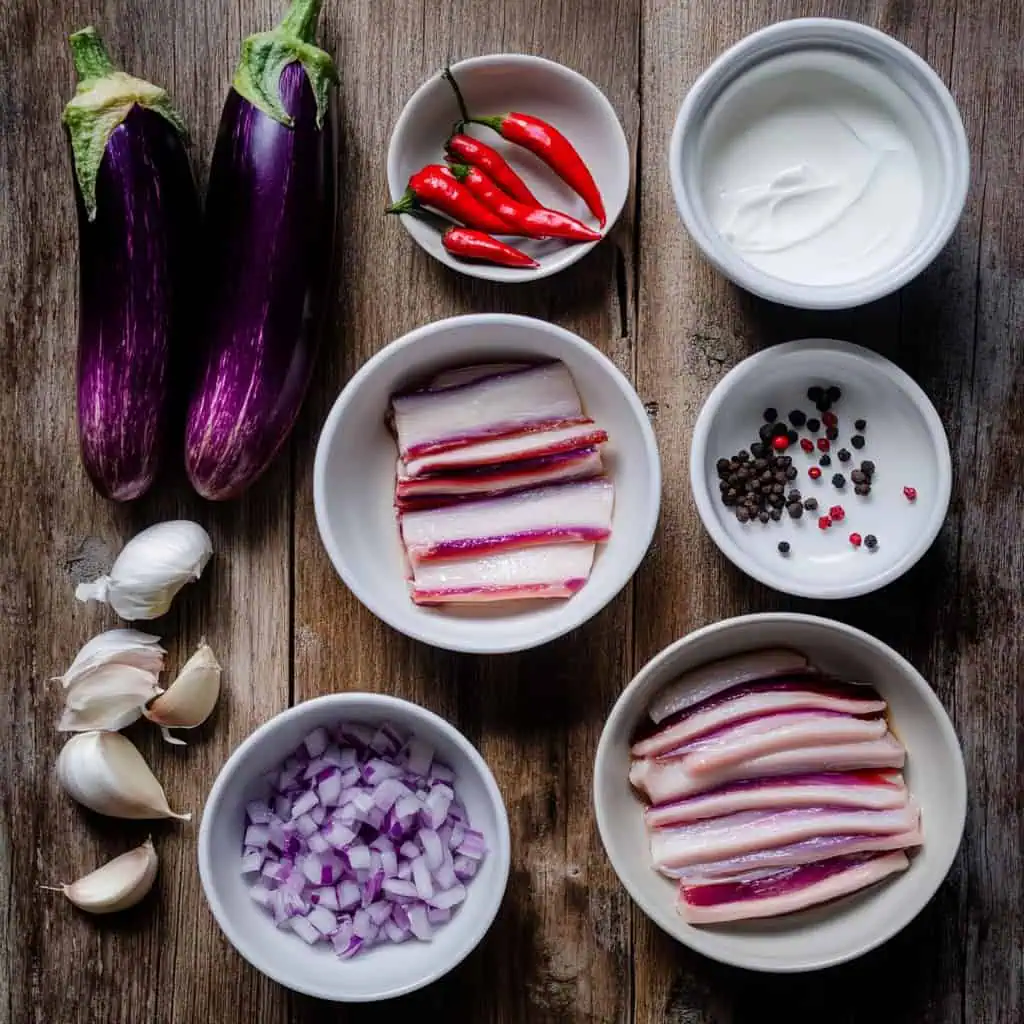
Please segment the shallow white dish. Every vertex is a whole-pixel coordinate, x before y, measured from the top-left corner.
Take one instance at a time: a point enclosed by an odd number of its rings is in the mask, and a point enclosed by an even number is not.
[[[318,442],[314,470],[314,504],[318,528],[329,557],[347,586],[368,609],[401,633],[439,648],[475,653],[501,653],[539,646],[583,624],[615,597],[635,572],[653,537],[660,507],[661,475],[656,439],[640,400],[628,380],[600,351],[579,336],[545,321],[513,315],[483,314],[458,317],[427,324],[396,340],[363,365],[341,393],[328,416]],[[504,360],[561,360],[572,374],[587,414],[608,431],[609,441],[603,450],[607,473],[616,488],[611,540],[599,546],[590,580],[568,600],[506,602],[500,605],[433,608],[413,604],[406,585],[404,559],[393,507],[397,446],[385,423],[391,395],[446,368]]]
[[[892,582],[912,567],[933,543],[945,518],[951,494],[951,461],[947,438],[937,413],[920,387],[892,362],[862,347],[835,340],[809,339],[780,344],[751,356],[732,369],[713,390],[699,413],[692,440],[690,472],[692,492],[702,521],[721,551],[748,575],[773,588],[797,596],[837,599],[866,594]],[[822,467],[819,481],[809,480],[805,470],[818,463],[821,453],[805,454],[796,444],[787,450],[800,474],[790,485],[819,501],[819,510],[794,521],[785,513],[781,522],[740,524],[721,500],[715,466],[718,457],[730,458],[756,440],[764,408],[775,407],[783,419],[794,407],[819,417],[805,392],[810,385],[838,385],[844,394],[835,409],[840,418],[840,439],[831,445],[831,467]],[[855,496],[849,474],[864,460],[875,461],[876,471],[869,497]],[[822,532],[817,518],[835,504],[843,505],[847,519]],[[856,451],[849,442],[855,419],[867,420],[865,448]],[[877,549],[854,548],[848,539],[852,532],[878,537]],[[830,483],[834,473],[842,473],[848,482],[841,491]],[[841,446],[851,451],[853,458],[843,465],[836,455]],[[784,557],[776,549],[782,539],[791,543],[791,553]],[[917,501],[908,502],[902,487],[916,487]]]
[[[542,118],[560,131],[572,143],[590,169],[604,200],[607,220],[603,235],[612,229],[624,205],[630,185],[630,154],[625,134],[612,105],[598,87],[577,72],[555,62],[533,55],[506,53],[474,57],[451,66],[472,115],[488,116],[516,111]],[[411,175],[429,163],[445,163],[444,145],[460,113],[453,91],[438,72],[421,86],[406,104],[392,132],[387,159],[388,182],[392,201],[402,198]],[[444,250],[438,228],[407,214],[400,220],[418,245],[442,263],[469,276],[500,282],[524,282],[549,276],[577,262],[598,243],[570,244],[558,241],[505,237],[506,241],[533,257],[541,265],[534,269],[514,269],[456,259]],[[599,230],[584,201],[536,156],[484,126],[472,125],[465,130],[499,152],[519,174],[541,202]]]
[[[220,771],[204,807],[198,843],[200,878],[210,909],[228,940],[254,967],[287,988],[322,999],[345,1002],[368,1002],[395,997],[425,986],[457,966],[480,942],[498,912],[507,883],[510,863],[510,835],[505,805],[490,769],[474,746],[452,725],[421,706],[388,695],[350,692],[328,695],[293,706],[261,726],[236,749]],[[474,828],[483,833],[489,850],[475,878],[467,884],[467,899],[449,923],[436,929],[432,941],[376,946],[348,961],[339,960],[329,945],[307,946],[297,934],[276,928],[272,916],[250,899],[248,881],[238,872],[247,802],[264,794],[263,774],[277,767],[311,730],[343,721],[378,723],[387,720],[433,745],[439,758],[456,771],[456,788]]]
[[[873,301],[898,289],[919,274],[944,247],[961,216],[969,184],[969,148],[961,117],[949,90],[925,60],[895,39],[862,23],[830,18],[804,18],[780,21],[747,36],[722,53],[696,80],[679,109],[669,149],[669,171],[675,200],[684,224],[707,260],[734,283],[763,298],[799,308],[841,309]],[[710,207],[720,183],[709,179],[714,141],[720,128],[753,109],[772,86],[774,68],[804,66],[819,78],[819,86],[809,89],[811,99],[824,91],[823,81],[847,82],[888,112],[912,143],[922,177],[922,206],[916,225],[884,265],[834,283],[788,280],[757,268],[715,228]],[[807,155],[794,152],[794,166]],[[767,117],[776,107],[769,103],[764,113]]]
[[[773,613],[733,618],[699,629],[666,648],[643,667],[617,700],[605,724],[595,758],[594,799],[598,830],[615,872],[640,908],[669,935],[697,951],[729,965],[770,972],[798,972],[825,968],[853,959],[884,943],[903,928],[923,909],[950,870],[962,837],[966,812],[966,778],[960,745],[948,715],[924,678],[894,650],[867,634],[833,620],[797,614]],[[910,790],[921,806],[924,841],[907,870],[872,888],[819,907],[783,917],[699,927],[688,924],[675,912],[675,885],[652,869],[641,801],[628,782],[630,739],[646,715],[651,698],[668,682],[701,663],[748,650],[777,645],[792,646],[807,654],[816,665],[849,680],[872,684],[889,704],[891,727],[907,748],[905,775]]]

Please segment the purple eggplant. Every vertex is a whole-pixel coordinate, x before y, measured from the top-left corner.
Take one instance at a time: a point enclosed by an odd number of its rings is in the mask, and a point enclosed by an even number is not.
[[[72,153],[78,219],[80,268],[77,400],[81,455],[87,474],[100,494],[120,502],[138,497],[151,487],[165,446],[172,389],[173,351],[189,301],[189,261],[193,256],[199,219],[197,195],[184,145],[185,127],[163,89],[115,70],[94,28],[73,33],[70,43],[79,84],[63,115]]]
[[[311,379],[331,273],[336,211],[333,135],[328,109],[329,92],[338,75],[329,55],[312,45],[321,0],[295,0],[278,28],[245,39],[237,71],[223,111],[213,157],[205,212],[206,286],[209,290],[201,341],[205,348],[188,408],[185,460],[190,481],[201,495],[214,501],[235,498],[260,477],[285,443],[295,423]]]

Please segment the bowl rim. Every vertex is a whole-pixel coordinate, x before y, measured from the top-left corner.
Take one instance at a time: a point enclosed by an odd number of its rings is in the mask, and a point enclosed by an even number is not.
[[[704,625],[675,640],[647,661],[625,687],[610,710],[599,739],[593,766],[592,797],[597,827],[605,853],[619,881],[648,919],[677,942],[709,958],[732,966],[768,973],[786,974],[820,970],[854,960],[887,942],[911,923],[925,908],[946,879],[961,846],[966,822],[967,788],[966,771],[961,744],[948,713],[929,683],[909,661],[887,644],[865,631],[828,617],[791,612],[765,612],[735,616]],[[934,889],[908,913],[905,905],[878,934],[849,951],[820,960],[783,963],[776,961],[760,962],[710,951],[705,947],[700,929],[684,936],[670,930],[658,920],[642,894],[623,878],[610,851],[606,836],[612,828],[600,791],[609,758],[612,722],[627,716],[635,694],[645,682],[679,651],[708,636],[755,623],[802,623],[822,627],[866,644],[898,667],[932,712],[945,748],[950,752],[957,781],[956,790],[951,796],[956,814],[955,842],[951,844]]]
[[[800,309],[829,310],[853,308],[887,296],[918,276],[945,247],[961,218],[970,186],[970,149],[960,110],[942,78],[924,58],[894,37],[871,26],[841,18],[811,17],[785,19],[748,34],[721,52],[693,83],[678,110],[668,150],[668,171],[679,217],[706,260],[728,279],[753,294],[767,300]],[[798,284],[764,273],[742,259],[704,229],[685,183],[683,152],[688,136],[704,122],[698,115],[703,103],[713,98],[730,79],[732,69],[765,46],[781,47],[790,41],[795,47],[810,40],[825,44],[855,43],[871,49],[910,69],[933,103],[933,109],[941,115],[951,146],[951,173],[943,203],[941,225],[905,255],[892,269],[849,284],[820,286]]]
[[[472,654],[504,654],[529,650],[550,642],[585,624],[616,598],[632,579],[650,548],[660,517],[662,482],[661,463],[656,437],[640,398],[628,378],[605,354],[580,335],[551,322],[519,314],[486,313],[458,315],[426,323],[395,339],[367,360],[346,384],[334,402],[326,418],[317,443],[313,473],[314,511],[321,542],[335,570],[352,593],[373,615],[399,633],[439,649]],[[385,605],[377,601],[359,584],[331,533],[327,509],[327,454],[346,408],[357,389],[397,354],[440,331],[459,325],[485,327],[498,324],[535,330],[557,337],[601,368],[612,380],[632,410],[639,429],[647,462],[650,485],[645,505],[647,521],[635,524],[643,539],[635,557],[625,565],[621,581],[612,585],[606,598],[588,614],[567,616],[564,624],[540,630],[529,642],[486,642],[470,639],[441,643],[429,630],[415,627],[402,628],[393,621]]]
[[[610,235],[627,202],[632,184],[632,165],[628,140],[614,106],[600,87],[580,72],[566,65],[542,56],[513,51],[478,55],[464,59],[449,66],[452,73],[502,65],[539,66],[578,83],[587,90],[596,106],[603,109],[614,137],[606,148],[625,169],[626,189],[614,204],[608,204],[608,196],[601,192],[606,205],[606,223],[599,239],[575,245],[567,245],[559,256],[532,269],[513,269],[455,260],[442,250],[440,255],[428,249],[419,235],[409,229],[409,219],[405,214],[398,217],[410,238],[425,252],[444,266],[464,275],[501,284],[527,283],[552,276],[575,264]],[[401,196],[401,190],[396,194],[391,182],[397,180],[400,144],[415,114],[416,106],[436,83],[438,76],[436,71],[418,86],[405,103],[394,125],[389,139],[386,161],[386,173],[391,201],[395,203]]]
[[[481,942],[493,923],[504,899],[511,867],[511,837],[506,805],[490,767],[472,742],[451,723],[426,707],[406,699],[369,691],[345,691],[307,699],[277,713],[250,733],[232,752],[219,771],[204,803],[197,842],[197,856],[202,890],[207,903],[221,931],[238,953],[256,969],[287,989],[334,1002],[374,1002],[394,998],[429,985],[458,966]],[[309,708],[326,707],[344,708],[355,704],[378,706],[384,716],[389,709],[399,708],[424,723],[425,731],[440,732],[463,752],[481,779],[497,820],[497,834],[492,841],[495,848],[488,855],[497,857],[501,882],[489,894],[491,905],[474,929],[467,931],[468,939],[460,945],[452,961],[434,967],[421,979],[389,990],[379,995],[340,995],[333,991],[299,984],[284,976],[273,959],[265,960],[252,952],[244,933],[235,928],[213,883],[211,839],[212,821],[218,811],[223,792],[247,756],[283,724],[306,713]]]
[[[769,346],[743,359],[720,380],[703,404],[695,423],[690,450],[690,487],[702,523],[721,552],[745,574],[777,591],[799,597],[836,600],[864,595],[885,587],[913,568],[935,541],[945,521],[952,494],[952,463],[948,440],[941,419],[929,398],[913,378],[889,359],[865,347],[837,339],[804,338]],[[764,359],[814,348],[823,348],[847,354],[869,363],[903,390],[923,418],[937,461],[938,491],[925,527],[900,559],[873,577],[845,584],[804,585],[781,577],[748,556],[719,522],[706,479],[707,446],[712,423],[730,390],[741,380],[755,372]]]

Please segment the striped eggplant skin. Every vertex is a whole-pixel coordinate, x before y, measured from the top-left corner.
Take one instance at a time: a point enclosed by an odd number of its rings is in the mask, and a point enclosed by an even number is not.
[[[205,218],[205,245],[210,262],[206,282],[210,295],[205,324],[205,358],[187,411],[185,462],[189,479],[199,494],[213,501],[236,498],[262,475],[286,441],[296,421],[312,375],[331,270],[336,210],[332,119],[328,115],[319,126],[317,102],[304,66],[297,61],[285,65],[279,81],[279,97],[293,123],[289,126],[267,115],[232,88],[225,104],[212,163]]]
[[[197,194],[182,139],[175,127],[158,112],[136,105],[111,133],[96,176],[94,217],[90,219],[77,176],[75,182],[79,237],[79,328],[77,370],[77,408],[81,457],[88,476],[99,493],[118,502],[142,496],[155,480],[165,448],[172,393],[172,350],[184,331],[189,287],[189,260],[193,257],[199,218]]]

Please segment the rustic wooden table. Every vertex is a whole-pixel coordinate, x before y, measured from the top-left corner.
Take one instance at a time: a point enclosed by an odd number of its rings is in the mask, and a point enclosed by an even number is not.
[[[93,21],[119,62],[169,88],[194,131],[194,164],[202,175],[240,39],[280,15],[277,0],[180,4],[165,0],[0,0],[0,419],[3,522],[0,550],[0,663],[3,667],[0,833],[0,1020],[6,1023],[170,1024],[343,1020],[751,1022],[770,1012],[790,1020],[1010,1023],[1024,1020],[1024,873],[1022,869],[1024,714],[1020,438],[1024,431],[1024,372],[1019,356],[1024,314],[1023,6],[1016,0],[551,0],[328,2],[322,32],[341,69],[343,269],[315,384],[287,454],[245,500],[216,508],[172,480],[132,507],[115,507],[94,495],[78,463],[73,391],[76,314],[76,239],[69,165],[58,117],[73,84],[65,33]],[[88,636],[115,621],[106,610],[73,602],[73,582],[93,574],[136,529],[167,516],[192,516],[210,528],[217,554],[204,578],[157,628],[170,645],[172,671],[204,634],[228,667],[225,695],[215,717],[186,749],[165,747],[151,729],[131,730],[177,805],[197,812],[223,759],[255,726],[291,703],[341,689],[383,690],[412,698],[447,716],[476,741],[498,776],[511,816],[515,857],[505,904],[482,947],[441,983],[391,1005],[339,1009],[291,995],[252,970],[223,939],[203,901],[195,861],[196,824],[153,828],[163,862],[157,894],[117,920],[90,920],[36,884],[70,879],[141,839],[150,828],[84,815],[55,786],[57,693],[48,682]],[[598,841],[590,804],[591,761],[605,714],[626,681],[659,648],[695,627],[738,612],[782,608],[821,612],[868,629],[909,657],[933,683],[963,739],[970,789],[967,835],[950,879],[906,932],[860,962],[812,977],[769,977],[729,970],[688,952],[651,927],[618,885]],[[520,657],[455,657],[410,642],[381,625],[347,593],[320,546],[312,510],[312,451],[327,409],[353,371],[390,339],[437,317],[491,309],[543,316],[591,338],[633,379],[656,427],[666,474],[661,524],[654,546],[630,588],[577,634]],[[666,149],[677,106],[694,77],[727,45],[768,22],[807,13],[851,17],[886,29],[925,56],[950,85],[965,118],[974,163],[970,201],[953,242],[923,278],[889,300],[845,315],[799,315],[741,295],[699,259],[677,216],[668,185]],[[924,385],[948,428],[957,472],[948,522],[933,550],[905,579],[872,597],[828,606],[785,599],[742,577],[712,548],[689,498],[686,461],[690,429],[705,394],[731,365],[765,344],[815,334],[856,340],[889,355]],[[384,155],[391,126],[410,92],[447,59],[505,50],[544,54],[589,75],[613,101],[635,152],[632,202],[610,238],[565,275],[524,288],[487,287],[446,271],[415,248],[397,223],[383,221]]]

